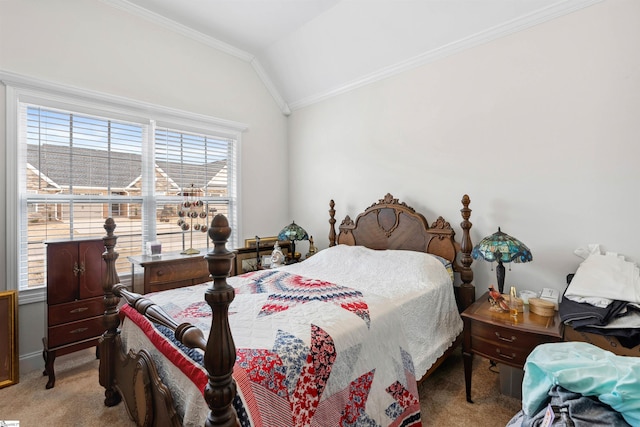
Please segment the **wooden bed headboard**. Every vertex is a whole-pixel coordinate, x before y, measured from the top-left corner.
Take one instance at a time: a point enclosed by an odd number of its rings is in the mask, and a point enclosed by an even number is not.
[[[473,246],[468,232],[472,225],[469,219],[471,211],[469,207],[470,201],[468,195],[464,195],[461,201],[463,207],[461,211],[463,236],[459,244],[455,239],[455,232],[449,223],[441,216],[429,226],[425,217],[410,206],[387,193],[384,197],[361,213],[353,220],[347,215],[340,225],[338,235],[335,229],[335,200],[330,201],[330,218],[329,247],[339,244],[358,245],[380,250],[397,249],[425,252],[445,258],[451,262],[455,271],[460,274],[461,284],[458,291],[459,304],[461,311],[475,301],[475,290],[472,284],[473,272],[470,267],[472,262],[471,252]]]

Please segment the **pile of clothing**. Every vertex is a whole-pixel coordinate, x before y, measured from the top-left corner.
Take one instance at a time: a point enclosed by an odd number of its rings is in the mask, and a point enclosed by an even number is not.
[[[611,252],[601,252],[599,245],[589,245],[589,248],[578,248],[574,253],[584,259],[574,275],[570,276],[570,282],[564,294],[559,310],[561,320],[578,331],[616,337],[623,347],[632,348],[640,344],[640,270],[636,264],[626,260],[624,256]]]
[[[640,358],[636,357],[619,356],[590,344],[581,342],[563,342],[538,345],[529,355],[524,368],[522,409],[508,422],[507,427],[540,427],[544,426],[565,427],[618,426],[640,426]]]

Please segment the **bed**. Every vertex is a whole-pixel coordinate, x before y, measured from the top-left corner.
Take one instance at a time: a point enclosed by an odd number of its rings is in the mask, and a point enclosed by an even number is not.
[[[456,347],[462,327],[459,311],[472,303],[476,294],[472,283],[469,197],[462,197],[462,240],[458,243],[451,225],[440,216],[430,227],[426,218],[388,193],[352,220],[348,215],[342,222],[336,235],[334,201],[329,202],[329,247],[301,263],[227,278],[235,255],[224,246],[231,232],[224,215],[214,217],[209,233],[215,248],[205,255],[213,282],[142,296],[128,291],[119,281],[115,267],[117,238],[113,219],[106,220],[105,253],[107,272],[103,285],[105,293],[105,332],[100,341],[100,383],[105,389],[105,404],[110,407],[124,400],[130,417],[139,425],[275,426],[370,425],[422,425],[417,385]],[[453,272],[458,273],[460,285],[453,287]]]

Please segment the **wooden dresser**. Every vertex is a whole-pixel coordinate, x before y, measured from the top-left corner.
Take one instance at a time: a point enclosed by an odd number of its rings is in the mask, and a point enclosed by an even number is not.
[[[132,290],[136,293],[143,294],[193,285],[210,281],[208,264],[204,257],[207,253],[207,249],[201,249],[199,254],[189,255],[173,252],[157,255],[140,255],[127,257],[131,264]],[[234,276],[243,272],[242,262],[251,261],[255,270],[256,248],[240,248],[234,250],[236,257],[233,263],[229,276]],[[274,245],[260,246],[259,256],[271,255]],[[282,253],[287,254],[290,246],[290,242],[280,242]]]
[[[99,338],[104,331],[102,315],[104,311],[102,282],[104,277],[105,263],[102,257],[104,250],[104,241],[100,239],[46,242],[47,282],[47,336],[43,338],[45,367],[44,375],[48,375],[47,389],[54,387],[55,381],[54,363],[57,355],[62,355],[97,345]]]
[[[177,252],[151,256],[147,255],[132,256],[128,257],[132,267],[132,288],[134,292],[142,294],[193,285],[209,281],[208,264],[204,258],[206,253],[203,249],[200,254],[190,255],[183,255]]]

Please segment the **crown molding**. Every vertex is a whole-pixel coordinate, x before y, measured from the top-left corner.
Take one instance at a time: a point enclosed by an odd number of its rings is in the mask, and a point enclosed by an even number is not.
[[[250,63],[284,115],[288,115],[294,110],[302,108],[415,68],[455,54],[465,50],[517,32],[590,6],[605,0],[562,0],[555,4],[524,16],[504,23],[416,56],[407,60],[389,66],[344,84],[295,101],[286,102],[255,56],[247,52],[133,4],[126,0],[99,0],[104,3],[140,17],[216,49]]]
[[[238,58],[244,61],[249,62],[253,59],[254,55],[226,43],[176,22],[163,16],[133,4],[126,0],[99,0],[104,3],[127,12],[168,29],[172,31],[219,50]]]
[[[274,99],[284,115],[289,115],[290,111],[288,106],[279,92],[260,64],[256,57],[252,54],[188,27],[131,3],[126,0],[99,0],[104,3],[122,10],[156,24],[187,37],[240,59],[251,64],[261,80]]]
[[[438,60],[465,50],[526,29],[556,18],[560,17],[603,1],[604,0],[564,0],[560,2],[519,18],[504,23],[416,56],[407,60],[386,67],[345,84],[317,94],[289,103],[289,107],[292,111],[303,108],[330,98],[387,78],[412,69]]]
[[[258,76],[272,96],[276,102],[282,112],[287,117],[291,112],[286,102],[277,89],[273,83],[257,58],[254,58],[251,62],[251,64]]]

